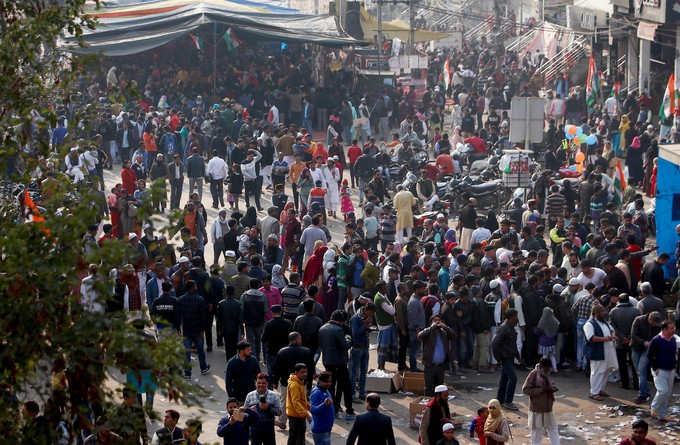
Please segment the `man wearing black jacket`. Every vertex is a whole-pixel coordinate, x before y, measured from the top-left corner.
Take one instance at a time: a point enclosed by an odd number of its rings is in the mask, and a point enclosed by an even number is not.
[[[502,366],[502,369],[498,389],[497,398],[504,408],[513,411],[519,410],[512,402],[514,397],[515,388],[517,380],[514,364],[515,359],[520,359],[519,353],[517,349],[517,334],[515,327],[518,322],[518,314],[516,310],[511,308],[505,312],[505,320],[498,330],[492,342],[492,351],[494,356]]]
[[[538,359],[537,353],[538,349],[538,336],[532,329],[537,326],[542,314],[544,305],[543,301],[536,291],[537,278],[534,274],[528,277],[528,286],[522,293],[522,307],[524,311],[525,322],[528,327],[526,331],[526,338],[523,350],[524,359],[528,366],[532,367],[537,363]]]
[[[215,316],[217,321],[217,329],[218,335],[222,337],[224,343],[226,359],[228,362],[236,353],[236,348],[239,336],[239,330],[242,324],[242,314],[239,300],[235,298],[235,290],[233,286],[226,286],[225,293],[225,298],[220,301],[217,305]]]
[[[189,194],[193,193],[195,187],[202,201],[203,179],[205,176],[205,162],[203,157],[199,153],[199,146],[194,146],[191,150],[193,154],[186,159],[187,171],[187,175],[189,178]]]
[[[216,315],[217,306],[224,296],[225,288],[225,284],[223,280],[220,276],[220,269],[218,265],[214,265],[211,270],[208,288],[208,293],[207,302],[209,306],[208,317],[206,328],[212,330],[213,319]],[[218,347],[223,346],[223,337],[218,333],[216,341]],[[209,352],[212,346],[212,332],[210,332],[210,341],[207,340]]]
[[[214,304],[217,304],[211,302],[209,289],[210,285],[210,277],[203,269],[203,260],[199,256],[191,258],[191,262],[192,266],[187,275],[188,279],[193,280],[196,284],[198,293],[203,299],[206,304],[206,314],[205,321],[206,323],[204,329],[207,352],[212,352],[212,348],[213,344],[212,339],[212,327]]]
[[[292,330],[292,325],[289,320],[282,318],[282,309],[280,305],[274,305],[270,308],[273,318],[265,323],[261,339],[264,354],[267,368],[267,374],[269,377],[270,385],[274,384],[273,376],[276,359],[279,351],[287,345],[287,339],[289,334]]]
[[[279,381],[281,385],[280,389],[282,406],[282,414],[279,418],[279,426],[284,430],[287,422],[286,407],[286,399],[288,378],[295,370],[296,363],[304,363],[308,370],[314,370],[313,356],[309,348],[302,346],[302,338],[299,332],[292,331],[288,336],[289,345],[281,349],[277,354],[274,366],[273,381],[274,389],[279,389]],[[308,381],[311,382],[314,372],[308,372]]]
[[[177,307],[178,301],[176,297],[172,295],[173,287],[169,281],[164,281],[162,284],[162,294],[154,300],[151,306],[150,312],[156,323],[157,328],[159,332],[166,328],[171,327],[179,332],[178,313],[178,309]]]
[[[182,193],[184,178],[184,165],[179,154],[175,153],[173,157],[173,162],[169,163],[167,168],[168,178],[171,188],[170,209],[178,209]]]
[[[379,412],[380,396],[375,393],[369,393],[366,398],[366,413],[358,415],[347,437],[346,445],[354,445],[356,441],[360,445],[396,445],[394,434],[390,417]]]
[[[198,354],[200,368],[203,375],[207,374],[210,370],[210,366],[206,361],[205,352],[203,346],[204,341],[203,338],[206,321],[206,317],[207,307],[204,299],[198,294],[196,284],[193,280],[188,280],[186,284],[187,292],[178,301],[178,312],[180,327],[180,331],[183,335],[183,342],[186,349],[185,372],[185,379],[189,380],[191,377],[191,352],[192,346],[195,346]]]
[[[471,366],[475,369],[482,373],[489,372],[489,343],[490,329],[492,325],[493,316],[488,305],[484,300],[479,286],[473,285],[470,289],[470,295],[472,299],[473,308],[472,306],[471,328],[475,336],[472,361]]]

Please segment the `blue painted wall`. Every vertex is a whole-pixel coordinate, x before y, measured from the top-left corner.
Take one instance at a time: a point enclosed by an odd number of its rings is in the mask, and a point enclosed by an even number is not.
[[[680,166],[660,157],[659,156],[657,175],[656,200],[656,209],[655,213],[656,223],[656,242],[659,247],[658,253],[664,252],[667,253],[672,257],[665,267],[665,274],[667,278],[671,278],[676,275],[675,268],[676,259],[674,254],[678,239],[675,227],[680,221],[672,219],[673,194],[680,194]]]

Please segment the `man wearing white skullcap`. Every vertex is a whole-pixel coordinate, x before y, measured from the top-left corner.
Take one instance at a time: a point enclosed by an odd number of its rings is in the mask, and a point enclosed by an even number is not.
[[[442,384],[435,387],[435,396],[425,405],[419,430],[419,434],[422,445],[436,445],[439,440],[443,438],[443,424],[451,424],[451,416],[448,404],[448,390],[447,386]]]

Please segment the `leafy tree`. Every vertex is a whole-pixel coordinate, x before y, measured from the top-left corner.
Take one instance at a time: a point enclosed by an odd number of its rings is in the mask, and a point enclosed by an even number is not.
[[[95,288],[105,305],[113,296],[114,278],[120,267],[130,261],[131,252],[125,241],[111,241],[93,252],[86,253],[83,236],[89,225],[101,221],[102,194],[93,183],[72,184],[66,176],[58,173],[53,177],[49,195],[33,194],[35,173],[58,167],[66,154],[50,150],[48,127],[56,124],[56,107],[68,107],[75,91],[74,80],[83,75],[79,64],[73,64],[56,47],[57,36],[64,30],[75,36],[96,25],[96,21],[85,13],[85,0],[15,0],[0,3],[0,165],[4,166],[0,219],[0,293],[3,301],[0,322],[0,434],[4,443],[57,443],[43,436],[35,437],[36,431],[22,425],[22,401],[35,400],[47,405],[47,411],[73,428],[94,428],[91,422],[95,417],[105,418],[121,400],[119,385],[112,384],[111,374],[115,371],[150,370],[159,391],[186,404],[197,404],[207,393],[181,380],[184,351],[177,335],[162,336],[156,343],[140,333],[143,323],[131,323],[131,315],[123,312],[99,313],[85,310],[80,302],[79,282],[88,272],[88,264],[98,265]],[[75,134],[75,126],[91,118],[92,107],[84,107],[81,113],[69,122],[69,132]],[[151,217],[151,208],[144,206],[139,213],[140,220]],[[161,193],[157,186],[151,194]]]

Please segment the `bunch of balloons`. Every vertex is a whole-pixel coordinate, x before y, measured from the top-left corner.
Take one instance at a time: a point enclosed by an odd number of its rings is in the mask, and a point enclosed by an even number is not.
[[[572,140],[576,143],[581,144],[585,143],[588,145],[593,145],[597,143],[597,136],[593,134],[589,135],[584,134],[582,128],[578,126],[572,125],[565,125],[565,135],[568,140]]]

